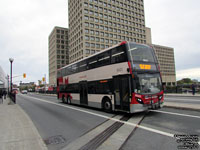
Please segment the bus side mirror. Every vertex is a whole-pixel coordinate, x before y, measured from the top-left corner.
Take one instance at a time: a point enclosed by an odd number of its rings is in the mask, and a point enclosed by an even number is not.
[[[127,72],[130,72],[130,70],[131,69],[127,68]]]

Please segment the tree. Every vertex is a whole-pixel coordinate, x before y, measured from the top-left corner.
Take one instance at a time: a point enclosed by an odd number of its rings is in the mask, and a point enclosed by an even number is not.
[[[184,78],[181,80],[177,81],[178,85],[183,84],[192,84],[194,82],[189,78]]]

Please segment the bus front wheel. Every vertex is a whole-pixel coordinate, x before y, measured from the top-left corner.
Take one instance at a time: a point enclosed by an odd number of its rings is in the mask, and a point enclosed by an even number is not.
[[[112,106],[111,102],[109,98],[105,98],[104,100],[103,98],[102,104],[103,110],[106,112],[111,112],[112,110]]]

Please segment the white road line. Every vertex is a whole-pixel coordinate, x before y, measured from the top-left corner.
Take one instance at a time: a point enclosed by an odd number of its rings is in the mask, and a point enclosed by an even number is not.
[[[52,102],[45,100],[33,97],[27,96],[24,97],[29,97],[36,100],[47,103],[52,104],[59,106],[65,107],[71,109],[86,113],[100,117],[108,119],[119,122],[135,127],[136,127],[149,131],[163,135],[170,137],[174,137],[174,134],[169,133],[162,131],[147,127],[140,125],[139,125],[132,123],[123,121],[118,119],[112,118],[107,116],[94,113],[89,111],[83,110],[69,106],[60,104],[58,103]]]
[[[200,100],[196,99],[179,99],[173,98],[175,99],[164,98],[165,100],[172,101],[177,101],[175,100],[180,101],[194,102],[200,102]]]
[[[171,112],[162,111],[158,110],[151,110],[149,111],[163,113],[168,114],[181,116],[188,117],[196,118],[200,119],[200,116],[189,115],[187,114],[183,114]]]

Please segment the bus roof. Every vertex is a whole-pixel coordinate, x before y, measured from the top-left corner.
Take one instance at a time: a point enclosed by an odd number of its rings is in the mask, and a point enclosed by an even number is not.
[[[111,47],[105,49],[101,51],[89,56],[84,58],[72,63],[58,69],[57,70],[59,71],[69,66],[77,63],[90,58],[94,56],[104,52],[111,49],[116,47],[122,45],[129,43],[130,42],[124,41],[121,42],[121,43],[114,45]],[[139,44],[140,45],[146,46],[150,46],[151,45]],[[136,42],[132,42],[130,43],[134,43]]]
[[[101,51],[89,56],[84,58],[72,63],[58,69],[56,70],[61,70],[69,66],[77,63],[90,58],[94,56],[104,52],[111,49],[116,47],[127,43],[128,42],[124,41],[119,44],[114,45],[111,47],[105,49]]]

